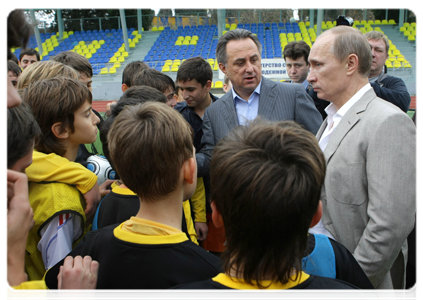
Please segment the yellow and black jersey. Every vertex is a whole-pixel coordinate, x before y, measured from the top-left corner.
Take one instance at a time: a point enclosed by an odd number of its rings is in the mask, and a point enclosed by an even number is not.
[[[253,286],[239,280],[230,277],[224,274],[220,274],[213,278],[205,281],[188,284],[172,288],[154,297],[147,299],[154,300],[170,299],[175,300],[199,299],[204,300],[227,299],[235,299],[239,300],[248,299],[299,300],[336,300],[340,299],[345,300],[375,300],[380,299],[375,295],[340,280],[310,275],[303,273],[297,279],[284,284],[267,281],[259,282],[267,288],[263,290],[256,286]]]
[[[132,217],[130,221],[134,219],[143,220],[147,226],[142,225],[137,227],[143,227],[143,233],[138,233],[125,230],[125,222],[117,226],[108,226],[96,231],[89,232],[70,254],[73,258],[78,255],[84,256],[89,255],[100,264],[97,285],[97,289],[166,289],[180,284],[184,284],[213,277],[222,271],[219,258],[209,253],[188,239],[185,233],[180,231],[176,232],[168,226],[145,220]],[[48,288],[53,289],[57,288],[57,276],[63,260],[47,271],[45,278]],[[156,235],[159,231],[164,233]]]

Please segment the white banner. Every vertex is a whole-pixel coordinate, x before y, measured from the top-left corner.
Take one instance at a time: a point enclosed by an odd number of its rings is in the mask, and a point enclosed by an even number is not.
[[[262,70],[262,75],[266,77],[272,79],[272,78],[283,79],[289,79],[289,77],[286,70],[286,66],[285,62],[283,58],[278,58],[276,59],[263,59],[261,60]],[[219,68],[219,79],[223,79],[224,78],[224,74]]]

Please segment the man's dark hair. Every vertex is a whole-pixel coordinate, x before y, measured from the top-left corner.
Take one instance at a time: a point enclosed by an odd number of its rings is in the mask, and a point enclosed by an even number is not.
[[[19,76],[22,72],[22,70],[19,66],[19,65],[14,62],[15,61],[9,60],[8,61],[8,71],[11,71],[15,76]]]
[[[37,61],[40,61],[40,55],[35,49],[31,48],[26,48],[28,49],[22,49],[22,51],[20,53],[19,57],[19,61],[21,61],[24,55],[33,56],[34,54],[37,58]]]
[[[302,41],[294,41],[287,44],[284,49],[283,56],[284,60],[286,60],[286,57],[290,58],[294,60],[303,57],[307,65],[309,65],[308,58],[310,52],[310,48],[308,44],[306,42]]]
[[[17,107],[7,109],[7,159],[7,168],[10,169],[23,157],[31,151],[34,145],[35,140],[42,134],[39,126],[31,112],[29,106],[25,103],[21,103],[21,105]]]
[[[116,172],[116,170],[109,154],[107,135],[115,119],[126,106],[131,106],[144,103],[148,101],[162,102],[166,104],[167,100],[166,96],[162,93],[156,89],[148,86],[133,86],[126,90],[121,97],[117,103],[111,107],[111,113],[109,117],[101,124],[100,129],[100,138],[103,148],[103,153],[111,165]]]
[[[262,46],[258,39],[257,35],[253,34],[251,31],[244,29],[234,29],[236,30],[231,30],[226,33],[220,37],[216,49],[216,57],[218,61],[226,66],[228,57],[226,51],[226,47],[229,42],[233,40],[243,40],[249,38],[255,43],[261,56],[262,50]]]
[[[129,88],[130,87],[134,84],[132,84],[132,79],[140,72],[145,69],[149,69],[149,66],[145,63],[141,61],[134,61],[130,63],[124,68],[122,75],[122,84],[126,84]]]
[[[222,217],[227,241],[225,250],[222,255],[224,269],[227,274],[236,266],[237,273],[235,277],[241,278],[247,283],[261,287],[258,281],[266,279],[287,284],[290,278],[300,276],[302,269],[302,259],[306,253],[308,229],[317,210],[326,170],[325,158],[314,135],[293,121],[271,122],[259,118],[254,121],[248,122],[247,126],[238,126],[215,146],[211,164],[211,197]]]
[[[32,26],[28,23],[22,9],[16,9],[11,12],[8,16],[7,23],[7,39],[8,59],[10,59],[12,54],[11,49],[13,47],[20,47],[25,48],[33,31]]]
[[[139,86],[144,85],[152,87],[158,89],[160,92],[165,93],[167,89],[171,88],[174,93],[175,89],[175,84],[171,77],[157,70],[153,69],[144,69],[133,78],[132,82],[132,86]]]
[[[88,77],[93,77],[93,70],[91,65],[88,59],[80,54],[69,51],[65,51],[60,53],[53,57],[54,62],[55,61],[60,62],[71,67],[77,71],[84,74]]]
[[[213,72],[209,63],[201,57],[193,57],[184,61],[180,66],[177,73],[176,82],[182,81],[183,82],[189,81],[194,79],[198,82],[204,87],[207,83],[208,80],[213,81]]]

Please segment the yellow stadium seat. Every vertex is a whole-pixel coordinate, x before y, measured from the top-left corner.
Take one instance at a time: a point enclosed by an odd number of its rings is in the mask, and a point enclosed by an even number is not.
[[[155,26],[153,26],[151,31],[157,31],[157,27]]]
[[[130,44],[129,42],[129,46],[132,50],[133,47],[134,49],[136,45],[135,42],[131,42]]]
[[[141,39],[142,37],[142,35],[141,34],[138,34],[137,33],[136,38]]]
[[[411,42],[416,40],[415,37],[415,35],[409,35],[408,37],[408,41],[410,41]]]
[[[83,41],[79,41],[78,45],[79,44],[80,45],[84,45],[86,43]]]
[[[189,45],[190,41],[188,40],[184,40],[182,44],[183,45]]]
[[[117,58],[114,56],[110,58],[109,63],[113,63],[117,62]]]
[[[404,55],[398,55],[397,57],[397,61],[403,62],[405,60]]]
[[[91,43],[90,46],[89,44],[87,48],[89,49],[93,49],[94,47],[93,43],[92,45]]]
[[[376,20],[375,19],[374,24],[381,24],[381,21],[380,20]]]
[[[99,44],[102,45],[105,43],[105,40],[101,39],[103,40],[99,40]]]
[[[177,40],[175,43],[175,45],[180,45],[178,46],[182,45],[182,41],[181,40]]]
[[[223,88],[223,82],[221,81],[216,81],[214,88]]]
[[[87,48],[82,50],[83,52],[83,54],[85,54],[89,53],[89,49],[88,50]]]
[[[163,66],[161,71],[164,72],[170,72],[170,67],[167,65],[165,65]]]
[[[85,56],[88,60],[89,59],[92,57],[92,54],[90,53],[86,53]]]
[[[184,40],[184,36],[178,36],[177,40],[179,40],[183,41]]]
[[[138,30],[134,30],[132,33],[133,36],[136,36],[138,34]]]
[[[87,45],[83,44],[79,46],[82,48],[80,49],[87,49]]]
[[[132,38],[132,42],[136,44],[140,41],[139,40],[138,38],[134,38],[133,40]]]
[[[125,51],[121,53],[121,56],[126,57],[130,56],[129,55],[129,53]]]
[[[97,49],[101,48],[101,45],[100,44],[96,44],[95,43],[94,48]]]
[[[108,74],[109,74],[108,68],[102,68],[100,72],[101,75]]]
[[[359,23],[362,25],[366,25],[367,24],[366,20],[361,20]]]
[[[231,28],[230,27],[230,26],[227,22],[225,25],[226,30],[227,29]]]
[[[189,41],[193,38],[190,36],[185,36],[184,40],[187,40]]]
[[[125,60],[126,59],[122,56],[121,55],[118,59],[118,63],[119,62],[123,63]]]
[[[97,49],[93,48],[94,49],[90,49],[89,52],[89,53],[93,54],[97,52]]]
[[[410,23],[406,22],[405,23],[404,21],[403,26],[409,27],[410,25]]]
[[[82,50],[81,49],[77,49],[76,52],[77,53],[82,55]]]
[[[197,45],[197,40],[192,39],[189,44],[192,45]]]
[[[381,23],[384,25],[387,25],[388,24],[388,20],[384,19],[384,21],[383,19]]]
[[[410,32],[408,31],[404,31],[404,36],[408,37],[410,34]]]
[[[396,46],[394,44],[390,44],[390,48],[392,51],[396,50]]]
[[[218,63],[215,63],[213,67],[214,72],[215,71],[218,71],[219,70],[219,66]]]
[[[163,26],[159,26],[158,31],[163,31],[164,29],[164,27]]]
[[[394,62],[396,60],[396,56],[392,55],[390,55],[389,54],[388,59],[387,61]]]
[[[405,32],[406,31],[408,27],[404,26],[400,27],[399,31],[401,32]]]
[[[227,31],[226,30],[222,32],[222,36],[223,35],[229,31]]]
[[[116,72],[116,68],[112,67],[109,69],[109,73],[111,74],[115,74]]]
[[[396,50],[393,50],[393,55],[397,56],[401,54],[399,50],[398,49],[394,49]]]
[[[47,50],[46,52],[45,50],[44,53],[43,51],[41,55],[43,56],[47,56],[48,54]]]
[[[179,66],[177,65],[172,65],[171,68],[171,72],[177,72],[179,68]]]
[[[119,57],[121,56],[121,52],[118,51],[114,53],[114,57],[118,58]]]
[[[375,23],[373,20],[369,20],[368,19],[367,24],[371,25]]]
[[[92,45],[98,44],[98,40],[93,40],[92,43]]]
[[[115,62],[113,66],[116,70],[117,69],[121,67],[121,64],[119,62]]]
[[[393,63],[393,67],[396,68],[401,68],[402,64],[400,63],[402,62],[396,61]]]

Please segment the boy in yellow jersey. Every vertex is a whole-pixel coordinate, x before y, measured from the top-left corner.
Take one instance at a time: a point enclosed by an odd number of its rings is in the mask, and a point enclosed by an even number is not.
[[[118,226],[114,225],[108,226],[96,231],[89,232],[69,255],[89,255],[100,264],[97,286],[98,289],[162,289],[185,283],[206,279],[217,275],[221,271],[219,259],[192,242],[181,230],[182,211],[181,207],[184,200],[190,198],[196,188],[197,176],[197,168],[194,151],[191,127],[177,111],[162,103],[147,101],[146,103],[127,107],[116,117],[108,134],[108,147],[111,159],[120,177],[126,186],[140,198],[140,208],[136,215]],[[53,288],[58,285],[56,278],[61,262],[47,272],[46,277],[47,286]]]
[[[23,99],[30,107],[35,119],[39,125],[43,134],[35,143],[36,150],[52,157],[60,156],[68,161],[74,161],[76,157],[80,144],[93,142],[97,136],[96,124],[100,121],[91,111],[92,96],[88,88],[75,79],[58,77],[31,83],[25,91]],[[29,200],[34,213],[35,224],[29,234],[26,249],[26,271],[30,280],[37,280],[42,278],[46,270],[64,258],[86,231],[85,201],[79,191],[73,186],[60,182],[48,183],[43,182],[37,183],[30,180],[29,189]]]
[[[303,270],[303,257],[307,250],[307,240],[308,228],[319,221],[321,215],[320,192],[325,176],[325,158],[313,134],[293,122],[273,122],[256,120],[244,126],[240,126],[235,129],[215,147],[211,165],[211,180],[212,218],[216,227],[225,226],[227,242],[221,258],[225,272],[205,281],[201,281],[177,287],[183,289],[351,289],[355,286],[339,280],[306,274]]]

